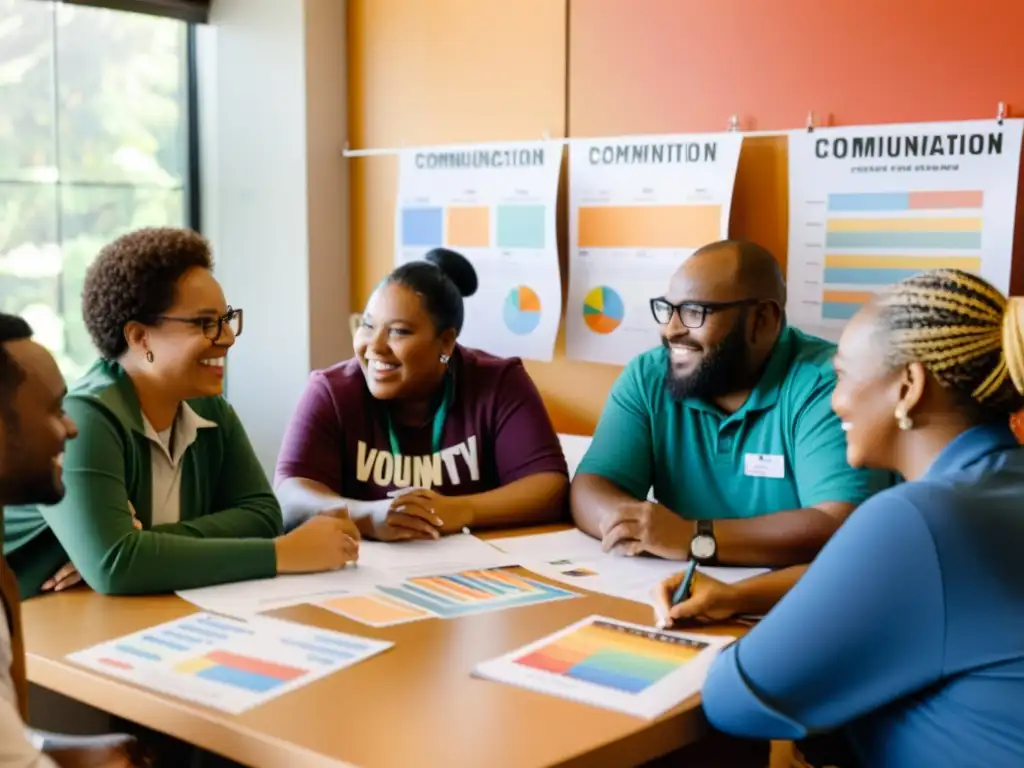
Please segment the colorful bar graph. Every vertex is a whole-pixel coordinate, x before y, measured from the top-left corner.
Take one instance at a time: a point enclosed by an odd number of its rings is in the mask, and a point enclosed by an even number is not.
[[[600,621],[594,621],[569,633],[554,638],[550,643],[514,660],[517,665],[632,694],[639,694],[696,657],[707,646],[686,639],[632,629]]]
[[[984,196],[983,191],[921,191],[915,192],[863,193],[850,193],[828,194],[828,211],[851,212],[922,210],[977,209],[983,208]]]
[[[407,207],[402,210],[401,222],[402,244],[407,247],[436,247],[442,245],[444,220],[442,207]]]
[[[262,693],[309,674],[309,670],[267,661],[222,650],[217,650],[200,657],[177,663],[174,668],[176,672],[194,675],[202,679],[223,684],[253,692]]]
[[[449,206],[446,211],[447,234],[445,242],[449,246],[454,248],[467,247],[488,247],[490,243],[490,208],[486,206]]]
[[[496,216],[497,220],[496,235],[497,247],[507,249],[517,248],[532,249],[543,249],[546,243],[546,207],[542,205],[528,205],[506,204],[497,206]]]
[[[444,618],[539,603],[576,596],[574,593],[499,570],[476,570],[438,576],[411,578],[398,586],[378,585],[378,592],[414,609],[419,609]]]
[[[692,249],[720,239],[721,207],[717,205],[633,205],[580,207],[578,213],[578,248],[628,248],[632,249],[655,248]]]
[[[433,618],[434,614],[420,608],[384,595],[368,594],[337,597],[317,604],[322,607],[349,618],[371,626],[382,627],[424,619]]]

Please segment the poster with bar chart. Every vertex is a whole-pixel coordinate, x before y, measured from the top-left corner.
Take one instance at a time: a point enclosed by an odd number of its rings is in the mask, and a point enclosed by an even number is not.
[[[325,676],[369,658],[391,647],[392,643],[370,639],[264,617],[253,617],[245,621],[206,613],[197,613],[70,654],[68,660],[97,672],[115,677],[136,685],[233,714],[238,714]]]
[[[789,139],[790,187],[790,219],[787,310],[790,321],[804,330],[836,341],[847,321],[882,289],[921,271],[942,268],[957,269],[980,275],[1004,293],[1008,291],[1021,149],[1023,120],[990,120],[820,129],[813,132],[793,132]]]
[[[465,301],[466,315],[459,342],[498,355],[551,361],[561,316],[562,290],[556,238],[555,213],[563,148],[561,142],[543,141],[418,148],[401,151],[395,225],[396,265],[421,258],[433,248],[443,247],[458,251],[473,263],[480,283],[477,292]]]
[[[656,717],[699,692],[711,663],[721,649],[732,642],[734,638],[662,631],[599,616],[590,616],[554,634],[499,658],[479,664],[474,671],[475,676],[649,719]]]
[[[697,248],[726,237],[742,136],[727,134],[638,136],[619,139],[574,140],[570,147],[570,240],[568,304],[566,310],[566,357],[621,366],[639,353],[660,343],[659,328],[649,310],[649,299],[666,294],[672,274]]]

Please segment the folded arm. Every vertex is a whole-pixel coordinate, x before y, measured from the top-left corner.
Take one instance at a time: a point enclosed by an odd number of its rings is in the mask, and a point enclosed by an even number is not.
[[[109,594],[134,594],[157,593],[234,581],[273,576],[276,572],[275,544],[271,538],[215,538],[210,529],[231,536],[233,515],[226,517],[227,527],[217,520],[207,529],[178,524],[176,530],[139,531],[133,524],[125,475],[126,437],[116,423],[95,404],[71,398],[66,407],[80,428],[79,438],[68,443],[64,463],[65,498],[58,505],[40,508],[45,520],[87,584],[98,592]],[[263,536],[272,536],[273,523],[269,520],[260,528]],[[268,518],[272,515],[268,507],[263,508]]]

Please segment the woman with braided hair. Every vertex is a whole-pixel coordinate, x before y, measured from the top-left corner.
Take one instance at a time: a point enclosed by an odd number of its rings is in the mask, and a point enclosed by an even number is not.
[[[657,587],[658,613],[663,626],[686,619],[718,621],[731,615],[768,613],[756,628],[717,658],[703,689],[703,706],[711,723],[723,731],[746,738],[803,740],[801,749],[812,764],[882,768],[1021,766],[1024,762],[1024,455],[1009,427],[1009,416],[1024,404],[1024,309],[1020,299],[1008,299],[979,277],[955,270],[935,270],[912,276],[882,294],[850,320],[834,357],[838,378],[832,403],[847,432],[849,464],[897,471],[906,481],[871,498],[854,512],[809,567],[786,569],[730,587],[699,575],[683,603],[670,604],[679,577]]]

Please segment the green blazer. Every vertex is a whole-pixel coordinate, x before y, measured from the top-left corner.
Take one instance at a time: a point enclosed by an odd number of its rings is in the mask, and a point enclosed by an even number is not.
[[[67,444],[63,467],[66,496],[57,506],[11,506],[3,511],[6,528],[4,553],[19,579],[22,597],[34,596],[54,572],[70,559],[89,586],[104,594],[140,594],[164,592],[276,575],[276,557],[273,538],[282,533],[282,511],[236,413],[222,397],[189,400],[188,407],[217,427],[200,429],[181,459],[180,522],[152,526],[151,443],[146,435],[139,403],[131,379],[117,363],[100,360],[73,386],[65,401],[65,409],[78,426],[79,436]],[[129,503],[133,506],[144,530],[134,528]]]

